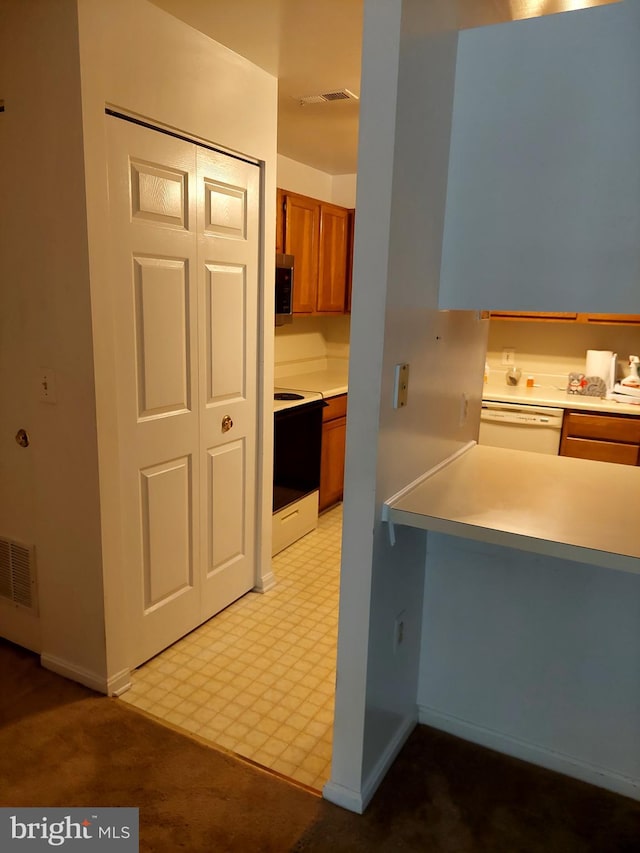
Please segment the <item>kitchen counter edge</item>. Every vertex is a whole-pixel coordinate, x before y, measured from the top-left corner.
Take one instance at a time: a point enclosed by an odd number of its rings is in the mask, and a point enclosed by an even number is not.
[[[536,387],[532,389],[519,387],[513,388],[504,388],[485,386],[482,395],[482,401],[487,402],[507,403],[517,405],[531,405],[599,412],[610,414],[622,414],[640,417],[640,405],[622,403],[615,400],[569,394],[563,390],[552,388]]]

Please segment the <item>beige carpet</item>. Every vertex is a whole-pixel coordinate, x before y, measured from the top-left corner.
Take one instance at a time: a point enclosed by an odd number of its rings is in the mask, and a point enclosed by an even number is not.
[[[0,640],[0,670],[4,684],[0,702],[0,806],[136,806],[140,808],[141,850],[162,853],[237,853],[302,851],[335,853],[409,851],[442,853],[636,853],[640,848],[640,804],[502,756],[421,726],[414,732],[364,816],[358,816],[333,806],[310,792],[164,726],[113,699],[104,698],[40,668],[36,656]]]

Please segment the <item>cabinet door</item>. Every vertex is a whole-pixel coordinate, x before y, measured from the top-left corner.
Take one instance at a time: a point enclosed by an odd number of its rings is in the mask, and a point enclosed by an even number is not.
[[[608,314],[582,314],[578,316],[581,321],[591,324],[610,325],[640,325],[640,315],[636,314],[630,315]]]
[[[352,286],[353,264],[354,241],[355,231],[355,209],[350,209],[349,214],[348,239],[347,268],[346,297],[345,298],[345,312],[350,314],[352,302]]]
[[[570,312],[511,312],[491,311],[490,314],[491,319],[517,320],[540,321],[577,321],[579,314]]]
[[[316,307],[318,312],[327,312],[344,313],[345,308],[349,225],[349,209],[322,203],[320,211],[320,226],[317,299]]]
[[[320,213],[320,204],[312,199],[294,194],[286,193],[285,198],[284,227],[284,239],[285,253],[294,256],[294,288],[293,309],[294,313],[309,314],[315,312],[318,281],[318,244]]]
[[[340,417],[323,424],[320,486],[319,501],[319,509],[322,510],[340,501],[343,495],[346,433],[346,417]]]

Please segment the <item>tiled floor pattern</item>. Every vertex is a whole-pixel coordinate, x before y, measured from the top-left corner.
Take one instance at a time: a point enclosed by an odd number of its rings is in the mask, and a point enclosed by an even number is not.
[[[329,779],[334,702],[342,509],[341,505],[320,516],[318,528],[275,557],[273,567],[278,585],[266,594],[250,593],[137,670],[132,677],[133,687],[121,697],[125,702],[318,790]]]

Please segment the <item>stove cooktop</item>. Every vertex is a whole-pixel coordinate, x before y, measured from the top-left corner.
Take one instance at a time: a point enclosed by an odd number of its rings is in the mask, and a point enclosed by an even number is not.
[[[287,408],[303,405],[314,400],[321,400],[324,396],[319,392],[306,391],[301,389],[292,389],[274,388],[274,412],[280,411]]]

